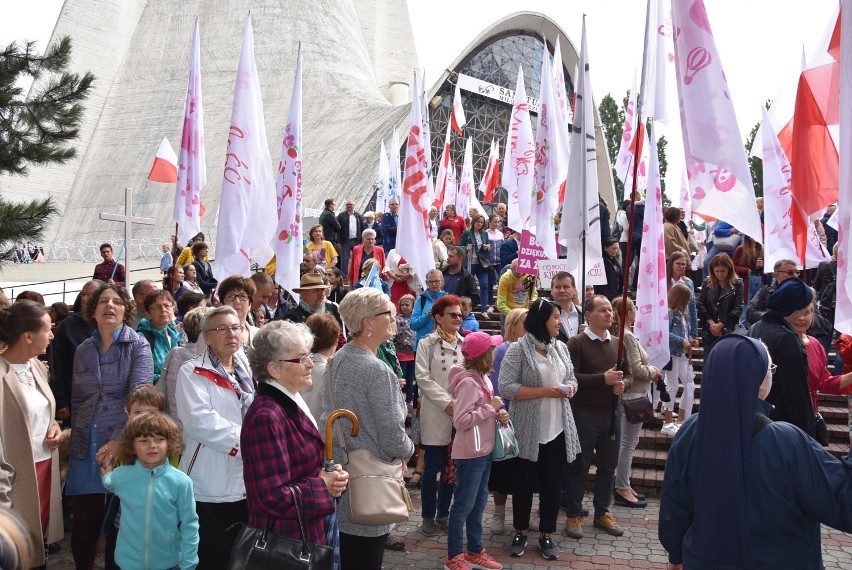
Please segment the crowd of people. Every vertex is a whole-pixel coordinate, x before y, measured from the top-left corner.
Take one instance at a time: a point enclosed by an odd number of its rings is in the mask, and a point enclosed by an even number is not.
[[[165,245],[161,280],[129,282],[109,243],[101,246],[103,260],[70,309],[46,305],[37,293],[23,291],[11,303],[0,294],[0,523],[24,530],[21,568],[43,566],[70,513],[71,552],[78,569],[93,569],[102,534],[106,568],[222,568],[231,557],[239,524],[335,548],[335,568],[381,569],[385,549],[405,549],[392,524],[366,524],[356,516],[347,467],[352,453],[360,449],[384,463],[403,466],[408,489],[420,489],[422,535],[447,534],[446,570],[501,569],[484,547],[483,533],[505,534],[507,498],[512,500],[510,557],[525,557],[531,530],[539,556],[549,561],[560,557],[553,533],[583,539],[585,520],[616,538],[625,533],[611,511],[612,503],[641,510],[647,498],[631,486],[631,466],[643,424],[631,415],[632,404],[660,405],[664,434],[674,438],[661,502],[660,539],[669,553],[669,566],[781,567],[789,555],[811,568],[819,554],[819,522],[852,531],[851,463],[830,456],[816,393],[849,393],[852,372],[831,374],[825,360],[835,332],[814,322],[827,319],[827,295],[799,279],[795,261],[778,261],[772,282],[764,285],[762,250],[754,241],[703,243],[676,208],[665,212],[671,362],[655,367],[633,334],[637,307],[620,293],[636,272],[622,244],[634,238],[627,223],[644,205],[626,203],[601,234],[608,283],[580,293],[575,276],[563,271],[553,276],[548,297],[540,296],[535,277],[518,272],[519,232],[507,226],[505,204],[493,216],[430,212],[435,266],[421,280],[395,248],[398,202],[391,199],[388,213],[356,212],[351,200],[338,215],[331,198],[306,242],[297,297],[274,284],[274,268],[215,281],[203,233],[179,251]],[[331,463],[324,462],[326,422],[344,408],[359,418],[357,436],[346,427],[333,433]],[[700,345],[705,350],[701,410],[693,415],[695,385],[690,352]],[[582,504],[592,461],[597,465],[590,512]],[[480,331],[480,320],[498,314],[502,336]],[[834,284],[836,260],[815,275],[823,288]],[[782,503],[766,509],[758,497],[769,488],[785,497]],[[717,238],[739,234],[720,221]],[[495,505],[490,522],[483,519],[490,494]],[[514,453],[505,456],[508,430],[514,435]],[[713,253],[703,274],[702,246]],[[790,479],[763,482],[783,471]],[[729,483],[733,502],[721,499]]]

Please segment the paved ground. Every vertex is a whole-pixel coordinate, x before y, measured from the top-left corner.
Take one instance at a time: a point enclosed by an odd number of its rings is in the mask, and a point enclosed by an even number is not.
[[[559,532],[552,537],[562,552],[557,561],[545,561],[539,554],[535,546],[536,533],[531,532],[530,546],[522,558],[510,558],[505,552],[512,538],[508,531],[511,526],[511,508],[506,513],[507,533],[500,536],[492,535],[488,527],[491,518],[492,504],[486,509],[484,543],[489,553],[510,570],[530,570],[541,567],[624,570],[651,568],[665,568],[666,554],[656,537],[656,530],[659,507],[658,499],[650,497],[647,509],[630,509],[616,506],[611,510],[621,526],[627,530],[624,536],[616,538],[592,527],[591,518],[585,519],[584,530],[586,536],[578,541],[567,537],[562,533],[565,519],[564,513],[559,516]],[[422,570],[441,569],[446,556],[446,534],[428,538],[420,534],[419,491],[414,491],[413,498],[417,508],[410,521],[397,527],[394,534],[404,536],[406,540],[406,552],[385,552],[384,568],[389,570],[415,568]],[[852,570],[852,536],[824,527],[822,543],[824,563],[827,569]],[[51,559],[48,567],[54,570],[74,569],[67,539],[60,553]],[[97,568],[103,568],[103,559],[98,558]],[[591,498],[587,496],[587,507],[591,507]]]

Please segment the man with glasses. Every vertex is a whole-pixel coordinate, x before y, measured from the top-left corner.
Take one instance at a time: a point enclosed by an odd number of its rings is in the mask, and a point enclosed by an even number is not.
[[[768,301],[772,293],[785,281],[789,279],[798,277],[798,272],[796,262],[788,259],[783,259],[776,262],[774,266],[774,281],[772,284],[763,286],[754,296],[748,305],[746,317],[749,325],[753,325],[762,319],[767,310]]]
[[[444,283],[443,275],[440,270],[432,269],[426,274],[426,284],[427,288],[415,301],[410,324],[410,328],[415,331],[416,335],[414,346],[415,352],[420,340],[435,329],[435,321],[431,314],[431,308],[435,301],[448,293],[443,289]]]

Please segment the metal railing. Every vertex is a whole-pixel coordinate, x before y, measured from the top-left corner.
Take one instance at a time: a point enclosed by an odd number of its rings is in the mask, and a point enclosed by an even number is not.
[[[60,279],[38,282],[10,285],[3,289],[10,301],[14,301],[15,297],[21,292],[27,290],[33,290],[38,292],[45,298],[45,302],[48,306],[54,302],[63,302],[71,306],[85,283],[92,279],[91,273],[83,276]],[[144,271],[159,270],[159,265],[135,269],[132,271]],[[62,284],[53,291],[47,291],[52,287],[45,287],[53,284]]]

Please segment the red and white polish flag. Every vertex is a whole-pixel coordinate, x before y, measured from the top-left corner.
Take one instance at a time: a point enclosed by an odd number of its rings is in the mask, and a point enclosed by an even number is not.
[[[174,183],[178,181],[177,166],[177,156],[166,137],[164,137],[159,146],[151,169],[147,178],[150,181],[165,183]]]

